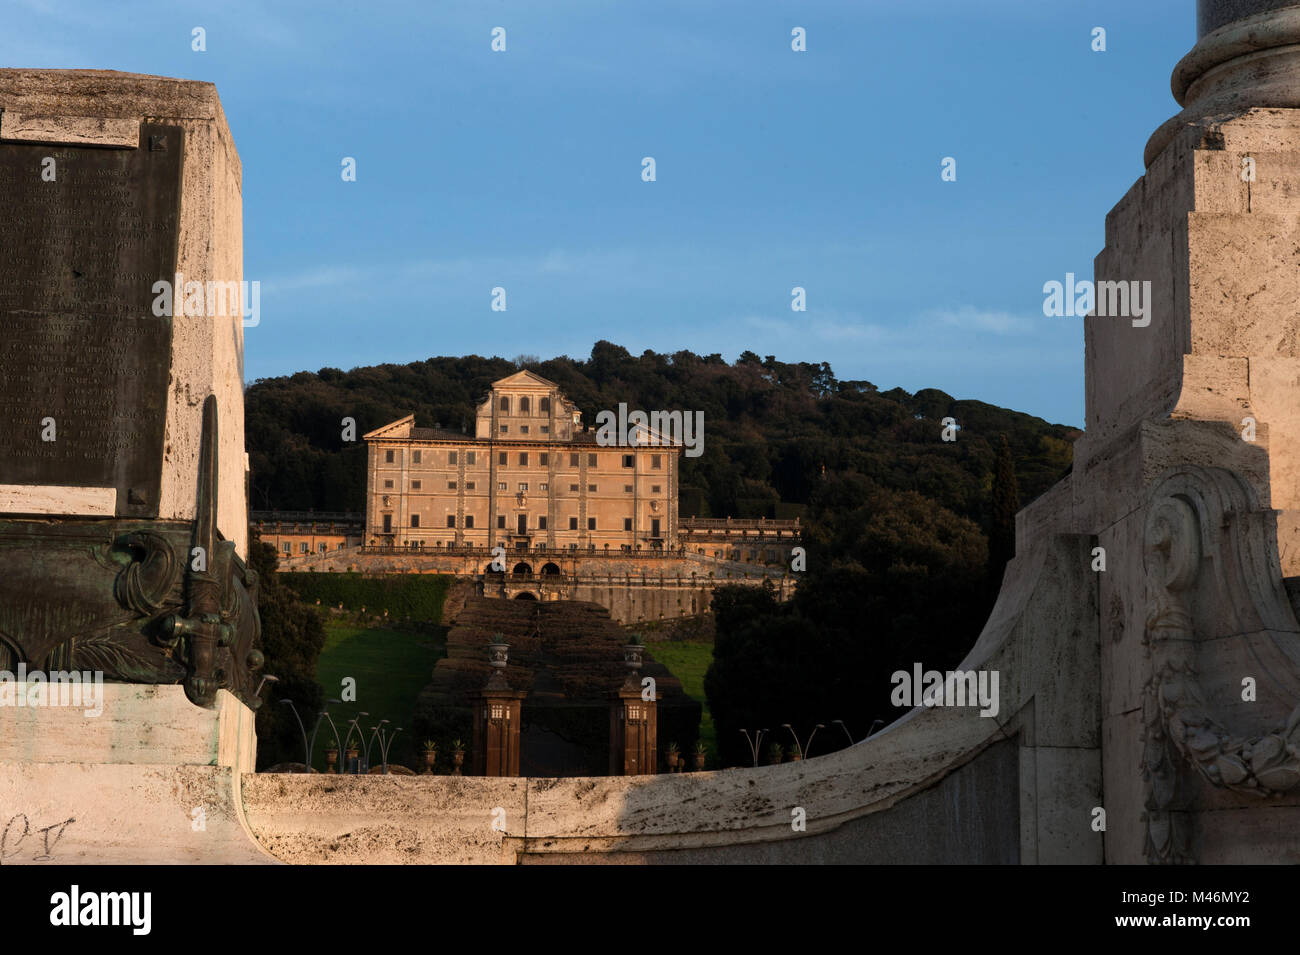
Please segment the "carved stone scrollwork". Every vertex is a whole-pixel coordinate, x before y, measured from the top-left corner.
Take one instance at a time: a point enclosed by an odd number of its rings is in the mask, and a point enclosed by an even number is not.
[[[1147,509],[1144,553],[1149,609],[1144,640],[1150,664],[1143,705],[1144,742],[1142,771],[1146,785],[1147,857],[1155,863],[1193,862],[1186,813],[1179,812],[1185,766],[1214,787],[1264,797],[1288,792],[1300,784],[1300,706],[1280,726],[1262,734],[1234,731],[1206,694],[1200,672],[1206,639],[1258,632],[1296,633],[1296,620],[1282,589],[1272,513],[1261,509],[1252,488],[1235,473],[1215,468],[1187,468],[1168,475],[1154,490]],[[1216,622],[1197,620],[1197,593],[1209,593],[1228,619]]]

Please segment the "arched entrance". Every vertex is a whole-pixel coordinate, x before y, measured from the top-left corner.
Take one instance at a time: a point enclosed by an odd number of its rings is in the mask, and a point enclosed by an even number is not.
[[[536,601],[537,599],[536,595],[527,591],[522,591],[515,595],[514,599],[519,600],[529,600]]]
[[[558,565],[553,562],[549,562],[541,568],[541,574],[545,576],[557,576],[561,574],[561,571]]]
[[[531,567],[532,566],[525,562],[519,562],[514,567],[512,572],[514,576],[518,577],[523,576],[531,576],[533,572]]]

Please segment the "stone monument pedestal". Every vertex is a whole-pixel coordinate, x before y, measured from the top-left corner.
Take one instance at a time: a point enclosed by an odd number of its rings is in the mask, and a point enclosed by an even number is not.
[[[212,710],[193,706],[179,685],[104,684],[97,698],[72,698],[78,705],[13,706],[17,699],[40,692],[32,682],[0,687],[0,808],[0,864],[257,864],[277,861],[258,846],[244,819],[240,797],[241,773],[253,772],[256,747],[252,711],[227,691],[219,691]]]

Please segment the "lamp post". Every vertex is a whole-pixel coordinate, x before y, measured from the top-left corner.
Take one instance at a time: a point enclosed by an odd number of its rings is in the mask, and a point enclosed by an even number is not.
[[[355,730],[358,737],[359,748],[365,742],[364,733],[359,724],[360,719],[369,715],[367,711],[361,711],[349,721],[347,733],[344,740],[345,747],[350,741],[351,736]],[[353,774],[364,774],[368,768],[368,751],[366,756],[359,756],[353,769]]]
[[[304,724],[295,707],[292,700],[284,699],[280,703],[289,705],[299,725],[303,740],[305,756],[304,761],[304,772],[309,774],[311,772],[310,761],[310,748]]]
[[[387,722],[390,722],[386,719],[381,719],[377,725],[372,727],[372,733],[370,738],[366,745],[364,755],[368,768],[369,766],[369,755],[371,747],[376,742],[376,737]],[[386,763],[386,759],[383,759],[385,773],[387,772]],[[381,747],[381,758],[383,757],[382,746]]]
[[[809,737],[806,746],[802,746],[798,738],[790,724],[782,724],[790,733],[795,741],[796,751],[800,753],[800,758],[810,758],[809,753],[812,741],[818,729],[824,728],[824,724],[816,724]]]
[[[396,727],[390,736],[383,724],[390,723],[386,719],[380,721],[380,725],[373,728],[378,735],[379,748],[382,760],[383,774],[388,774],[388,755],[392,742],[401,731],[403,727]],[[372,743],[375,737],[372,733]]]
[[[855,744],[851,734],[843,720],[837,719],[832,721],[832,725],[839,725],[846,735],[849,741],[850,746]]]
[[[758,767],[758,757],[762,736],[769,731],[765,728],[757,731],[755,737],[751,739],[747,729],[741,728],[739,731],[744,735],[751,749],[754,767]]]

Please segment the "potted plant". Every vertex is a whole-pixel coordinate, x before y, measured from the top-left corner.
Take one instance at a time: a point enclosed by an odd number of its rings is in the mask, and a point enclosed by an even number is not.
[[[782,761],[783,753],[783,749],[781,745],[777,743],[772,743],[769,748],[768,753],[768,765],[779,765]]]
[[[704,768],[708,750],[706,744],[702,741],[697,741],[694,750],[694,767],[696,771],[702,771]]]
[[[677,772],[679,757],[679,746],[674,742],[669,742],[666,748],[665,756],[667,765],[670,772]]]
[[[435,741],[431,740],[425,740],[423,746],[423,752],[425,767],[424,774],[431,774],[436,760],[436,753],[437,745]]]
[[[451,743],[453,766],[452,774],[458,776],[462,775],[461,768],[464,760],[465,750],[465,745],[461,739],[454,739]]]
[[[792,761],[798,761],[802,759],[802,753],[800,745],[796,742],[791,747],[789,751],[790,759]]]
[[[326,772],[332,774],[336,772],[335,767],[339,754],[336,746],[327,745],[325,750]]]

